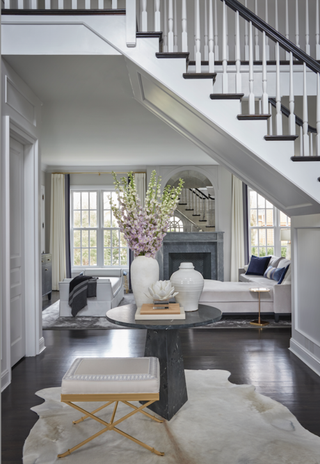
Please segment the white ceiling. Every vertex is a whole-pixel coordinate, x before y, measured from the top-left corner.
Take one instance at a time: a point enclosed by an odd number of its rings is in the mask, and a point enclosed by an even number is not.
[[[41,162],[48,167],[79,167],[170,165],[208,165],[217,164],[210,157],[151,113],[134,99],[124,59],[122,56],[6,56],[5,59],[23,80],[27,83],[43,104],[42,111]]]

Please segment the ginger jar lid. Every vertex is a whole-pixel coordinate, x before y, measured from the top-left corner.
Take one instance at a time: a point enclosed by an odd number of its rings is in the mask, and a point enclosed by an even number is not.
[[[189,262],[183,262],[185,263],[180,263],[179,269],[194,269],[194,267],[193,263]]]

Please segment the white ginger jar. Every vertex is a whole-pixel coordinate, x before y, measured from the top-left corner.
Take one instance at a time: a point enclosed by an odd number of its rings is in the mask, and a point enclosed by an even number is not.
[[[176,301],[181,305],[186,312],[190,311],[194,311],[198,310],[198,303],[203,289],[204,283],[204,279],[200,272],[196,271],[192,263],[181,263],[178,271],[174,272],[171,277],[170,280],[176,291],[179,292],[175,297]]]

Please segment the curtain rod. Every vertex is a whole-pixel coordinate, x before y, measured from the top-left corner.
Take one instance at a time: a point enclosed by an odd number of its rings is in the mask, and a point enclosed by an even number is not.
[[[53,172],[49,174],[53,174],[94,174],[100,175],[103,174],[113,174],[111,173],[115,172],[115,174],[128,174],[128,172],[133,172],[133,174],[146,174],[146,171],[140,172],[142,171],[108,171],[90,172],[85,172],[81,171],[83,172]]]

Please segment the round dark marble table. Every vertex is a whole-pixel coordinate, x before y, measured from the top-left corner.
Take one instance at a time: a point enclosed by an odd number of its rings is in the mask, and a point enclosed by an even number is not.
[[[158,357],[160,364],[160,400],[152,404],[149,408],[165,419],[170,420],[188,399],[185,378],[183,360],[180,347],[179,329],[195,327],[206,325],[219,321],[222,315],[220,310],[210,306],[199,304],[198,311],[186,312],[186,319],[182,320],[135,320],[136,305],[132,304],[114,308],[108,311],[106,315],[108,321],[117,325],[134,328],[147,329],[147,334],[144,355]]]

